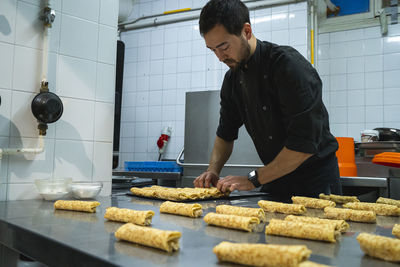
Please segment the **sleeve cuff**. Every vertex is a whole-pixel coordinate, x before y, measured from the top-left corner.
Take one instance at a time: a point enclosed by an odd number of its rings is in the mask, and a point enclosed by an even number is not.
[[[317,144],[309,140],[307,140],[301,137],[295,136],[289,136],[286,141],[285,143],[285,147],[291,150],[293,150],[299,152],[307,153],[311,154],[315,154],[319,151],[318,150]]]
[[[233,141],[237,139],[238,137],[238,130],[234,131],[229,131],[223,130],[223,128],[219,126],[217,129],[216,135],[222,139],[226,141]]]

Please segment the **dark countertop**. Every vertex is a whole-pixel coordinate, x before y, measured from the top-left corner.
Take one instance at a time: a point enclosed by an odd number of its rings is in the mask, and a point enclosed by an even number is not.
[[[162,201],[144,199],[122,195],[110,197],[99,197],[98,201],[102,203],[94,214],[70,211],[53,210],[53,202],[37,200],[0,202],[0,243],[50,266],[206,266],[234,266],[226,263],[219,263],[211,248],[223,241],[258,243],[293,244],[303,244],[313,251],[310,260],[320,263],[336,266],[399,266],[395,264],[371,258],[364,255],[355,239],[359,232],[375,233],[386,236],[390,236],[393,225],[400,222],[400,217],[378,216],[377,224],[350,223],[350,231],[343,234],[337,243],[331,243],[273,236],[265,236],[265,223],[261,224],[255,232],[250,233],[211,226],[207,226],[201,217],[196,219],[168,214],[160,214],[158,210]],[[179,251],[169,254],[160,250],[115,240],[114,233],[122,223],[110,222],[103,218],[105,209],[110,206],[143,210],[152,210],[156,212],[152,222],[152,227],[167,230],[174,230],[182,232]],[[245,199],[208,201],[201,201],[205,214],[214,210],[217,204],[227,204],[251,207],[258,207],[256,202],[264,197],[255,197]],[[308,215],[319,216],[323,213],[319,210],[308,209]],[[267,218],[285,218],[283,214],[269,214]]]

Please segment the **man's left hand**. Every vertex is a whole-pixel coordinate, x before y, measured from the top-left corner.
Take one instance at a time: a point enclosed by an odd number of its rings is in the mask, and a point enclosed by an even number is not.
[[[235,190],[243,191],[247,191],[251,190],[255,188],[253,184],[248,180],[247,176],[227,176],[224,178],[219,180],[217,184],[217,188],[223,193],[228,192],[232,192]]]

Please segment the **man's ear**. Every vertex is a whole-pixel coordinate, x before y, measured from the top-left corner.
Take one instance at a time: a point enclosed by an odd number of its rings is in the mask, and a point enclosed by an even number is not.
[[[250,40],[250,39],[252,36],[252,29],[250,23],[245,23],[243,26],[242,33],[246,39],[246,40]]]

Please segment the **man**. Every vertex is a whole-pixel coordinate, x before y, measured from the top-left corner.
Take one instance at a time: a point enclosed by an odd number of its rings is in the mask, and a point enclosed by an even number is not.
[[[316,71],[309,62],[294,49],[287,46],[280,46],[267,42],[262,42],[253,35],[247,7],[238,0],[211,0],[202,9],[199,23],[201,35],[204,37],[207,47],[213,51],[220,60],[230,67],[225,76],[220,95],[221,99],[220,119],[208,169],[193,181],[196,187],[204,187],[217,186],[221,191],[250,190],[262,186],[261,190],[276,196],[286,198],[292,195],[316,196],[320,193],[341,193],[337,160],[335,153],[338,147],[337,141],[330,132],[328,114],[321,97],[322,91],[322,83]],[[238,130],[243,124],[251,137],[258,153],[265,166],[251,172],[246,176],[228,176],[219,180],[219,174],[232,152],[234,141],[238,136]]]

